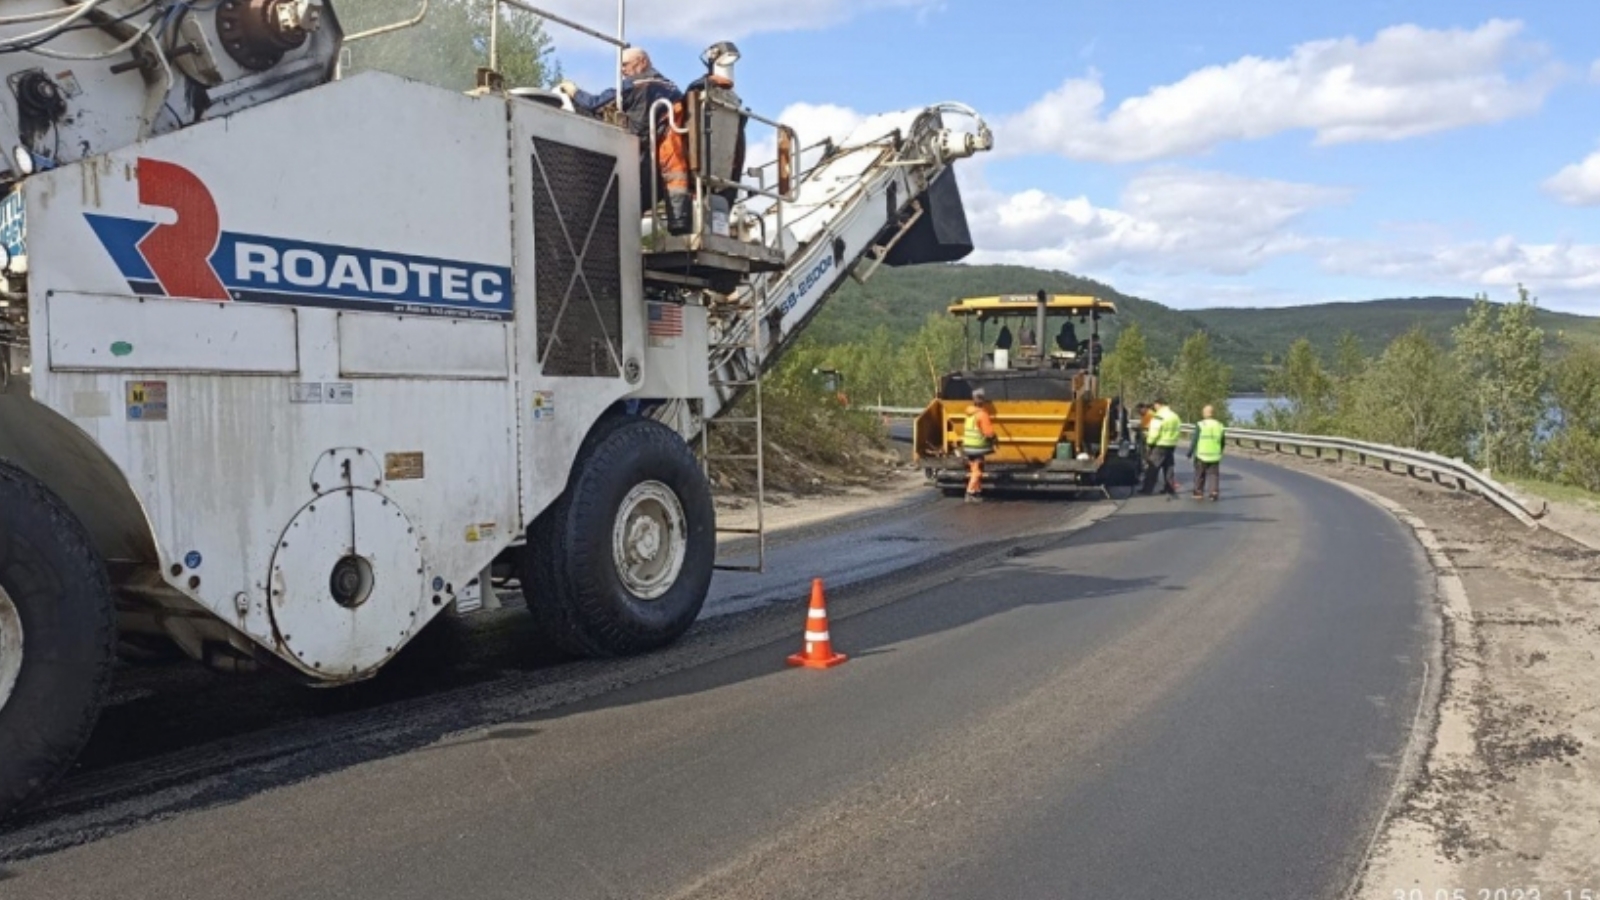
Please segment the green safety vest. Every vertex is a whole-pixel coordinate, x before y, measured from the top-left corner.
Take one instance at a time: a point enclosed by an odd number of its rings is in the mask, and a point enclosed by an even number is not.
[[[1218,463],[1223,459],[1225,428],[1222,423],[1213,419],[1205,419],[1197,425],[1197,441],[1195,447],[1195,459],[1205,463]]]
[[[990,446],[990,440],[983,432],[979,424],[978,414],[976,410],[967,414],[965,421],[965,428],[963,438],[963,449],[968,450],[988,450]]]
[[[1176,448],[1180,442],[1182,423],[1181,417],[1169,407],[1158,413],[1157,435],[1152,443],[1155,447]]]

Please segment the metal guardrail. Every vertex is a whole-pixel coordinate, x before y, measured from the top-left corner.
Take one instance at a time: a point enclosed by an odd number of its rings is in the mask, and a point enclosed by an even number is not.
[[[1227,437],[1244,444],[1252,444],[1258,449],[1272,448],[1275,452],[1284,453],[1291,447],[1296,456],[1304,456],[1308,449],[1320,460],[1330,450],[1341,462],[1351,455],[1362,465],[1370,465],[1372,461],[1380,462],[1386,472],[1396,472],[1396,466],[1403,466],[1406,474],[1412,477],[1429,476],[1436,484],[1453,485],[1461,490],[1477,494],[1529,526],[1537,527],[1549,508],[1542,500],[1537,511],[1528,507],[1506,487],[1462,460],[1449,458],[1438,454],[1331,436],[1318,436],[1229,428]],[[1192,433],[1193,425],[1184,425],[1185,434]]]

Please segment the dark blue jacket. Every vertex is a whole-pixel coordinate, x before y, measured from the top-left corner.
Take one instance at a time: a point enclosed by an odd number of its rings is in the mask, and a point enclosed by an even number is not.
[[[673,82],[651,67],[635,78],[625,78],[622,83],[623,109],[631,131],[641,139],[648,138],[651,133],[648,122],[651,107],[662,98],[676,102],[684,95]],[[577,107],[591,113],[596,113],[615,100],[616,90],[611,88],[594,95],[580,89],[571,98]],[[662,116],[655,128],[658,135],[666,125]]]

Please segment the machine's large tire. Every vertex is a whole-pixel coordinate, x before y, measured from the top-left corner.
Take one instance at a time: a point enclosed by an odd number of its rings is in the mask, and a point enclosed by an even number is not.
[[[115,611],[104,565],[75,516],[37,480],[0,460],[0,794],[0,820],[40,794],[69,768],[88,739],[106,694],[115,660]]]
[[[1137,456],[1131,455],[1125,459],[1112,455],[1106,461],[1099,473],[1100,482],[1109,487],[1132,487],[1138,485],[1141,474],[1141,465]]]
[[[652,420],[624,417],[600,424],[584,444],[564,495],[532,524],[523,557],[523,588],[529,607],[545,635],[560,649],[581,656],[620,656],[646,652],[675,642],[694,622],[703,606],[713,573],[716,553],[715,516],[710,489],[694,453],[676,432]]]

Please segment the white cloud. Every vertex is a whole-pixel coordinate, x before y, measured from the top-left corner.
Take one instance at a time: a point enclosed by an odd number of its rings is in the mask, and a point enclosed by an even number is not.
[[[1143,173],[1126,184],[1117,209],[1098,207],[1086,197],[1064,198],[1034,188],[1007,196],[989,189],[976,179],[963,177],[969,217],[979,249],[976,259],[1090,273],[1119,267],[1148,272],[1202,271],[1229,276],[1248,272],[1277,257],[1307,250],[1315,241],[1295,233],[1293,226],[1306,212],[1345,200],[1346,191],[1318,186],[1167,167]]]
[[[1565,167],[1545,182],[1543,186],[1546,191],[1562,203],[1574,206],[1600,206],[1600,151],[1596,151],[1580,162]]]
[[[917,11],[920,20],[943,4],[922,0],[737,0],[733,2],[711,2],[707,0],[678,0],[670,3],[633,3],[628,6],[627,34],[630,40],[665,38],[680,39],[696,45],[708,45],[719,40],[742,38],[754,34],[826,28],[873,10],[897,8]],[[611,35],[615,30],[617,7],[615,0],[544,0],[536,5]],[[554,23],[548,29],[562,44],[577,47],[591,42]]]
[[[850,108],[830,104],[797,103],[786,107],[775,119],[793,128],[802,145],[809,147],[827,139],[841,141],[871,118]],[[753,125],[750,134],[751,143],[747,153],[748,164],[752,166],[764,164],[776,158],[776,138],[772,129],[764,125]],[[815,162],[820,154],[818,150],[802,155],[802,165],[809,165]]]
[[[1516,21],[1492,20],[1473,30],[1430,30],[1407,24],[1386,29],[1366,44],[1351,38],[1303,43],[1282,59],[1246,57],[1226,65],[1208,67],[1104,111],[1106,95],[1097,74],[1071,79],[1001,125],[996,149],[1003,154],[1058,154],[1077,159],[1114,162],[1149,160],[1199,153],[1228,141],[1257,139],[1292,130],[1313,130],[1317,144],[1398,140],[1461,127],[1492,123],[1535,112],[1561,78],[1560,67],[1550,66],[1518,79],[1507,70],[1533,50],[1517,39],[1523,27]]]
[[[1589,74],[1590,81],[1594,83],[1600,83],[1600,59],[1598,59],[1592,63]]]
[[[1419,247],[1396,246],[1375,242],[1342,242],[1329,248],[1321,261],[1326,269],[1338,273],[1476,288],[1507,288],[1524,283],[1536,292],[1559,294],[1593,293],[1600,288],[1600,245],[1571,243],[1526,244],[1509,235],[1492,240]]]
[[[977,248],[969,263],[1006,263],[1069,271],[1105,280],[1161,302],[1184,307],[1207,305],[1276,306],[1331,299],[1304,285],[1265,288],[1248,276],[1275,259],[1299,259],[1330,274],[1393,282],[1392,293],[1498,291],[1525,283],[1554,307],[1600,315],[1600,244],[1528,243],[1508,235],[1494,240],[1462,240],[1446,227],[1422,223],[1387,227],[1384,237],[1362,240],[1333,238],[1306,231],[1304,219],[1314,211],[1347,202],[1353,194],[1348,189],[1171,166],[1151,167],[1129,179],[1113,206],[1099,206],[1087,196],[1061,196],[1035,186],[1012,193],[992,188],[985,175],[990,160],[983,156],[956,166]],[[849,108],[826,104],[793,104],[778,117],[797,129],[805,143],[844,138],[873,119]],[[769,142],[752,146],[751,161],[772,156]]]

